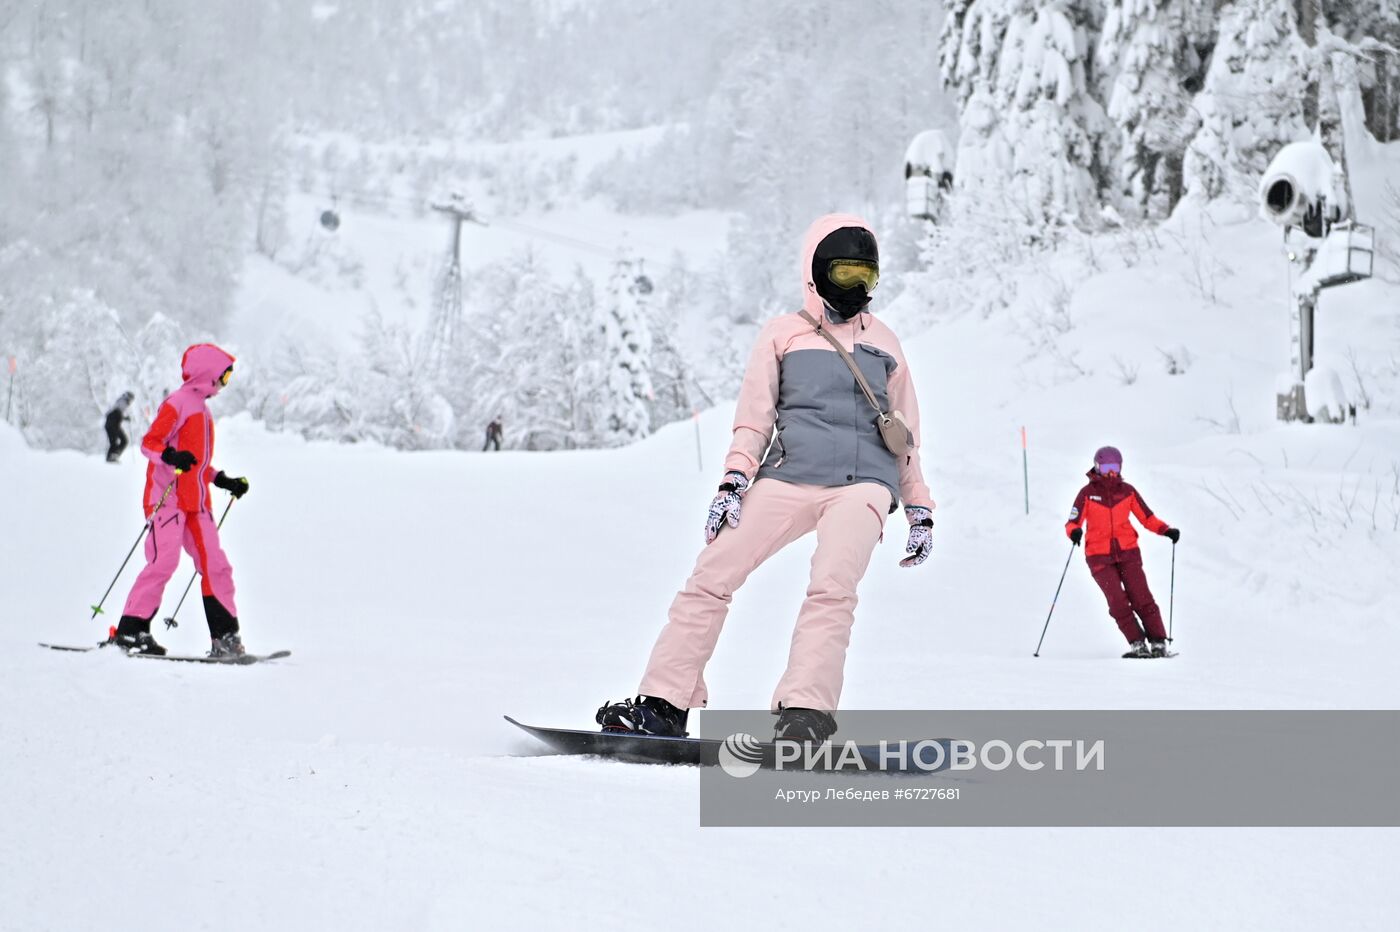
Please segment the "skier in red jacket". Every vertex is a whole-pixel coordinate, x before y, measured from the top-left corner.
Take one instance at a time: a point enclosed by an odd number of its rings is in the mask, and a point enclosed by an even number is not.
[[[1124,658],[1167,656],[1167,633],[1158,607],[1148,586],[1130,515],[1135,516],[1146,529],[1168,538],[1175,544],[1181,533],[1154,515],[1133,486],[1121,479],[1122,455],[1115,447],[1104,447],[1095,452],[1094,467],[1087,474],[1090,480],[1078,493],[1065,528],[1067,536],[1077,545],[1083,539],[1087,562],[1093,577],[1107,598],[1110,614],[1131,646]]]

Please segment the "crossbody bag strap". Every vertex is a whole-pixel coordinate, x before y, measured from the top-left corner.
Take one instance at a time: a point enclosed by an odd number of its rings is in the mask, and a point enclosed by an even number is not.
[[[872,407],[884,418],[885,413],[881,408],[871,387],[849,352],[842,346],[840,342],[814,319],[804,308],[797,312],[805,319],[833,346],[850,369],[856,380]]]

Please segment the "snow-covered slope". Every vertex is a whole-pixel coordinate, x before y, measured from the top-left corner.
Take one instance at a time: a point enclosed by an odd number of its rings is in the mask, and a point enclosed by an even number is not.
[[[0,630],[0,877],[0,928],[705,928],[756,915],[775,928],[853,927],[915,915],[962,927],[1388,927],[1395,914],[1387,865],[1398,853],[1394,830],[698,830],[695,772],[546,757],[499,716],[586,727],[597,704],[632,691],[667,604],[700,544],[700,521],[728,435],[728,407],[699,418],[704,469],[696,467],[696,424],[680,424],[623,451],[556,454],[397,453],[369,445],[327,446],[269,433],[242,415],[221,425],[220,460],[253,482],[225,525],[249,644],[295,651],[284,664],[239,669],[188,667],[39,651],[34,641],[94,642],[104,627],[85,618],[138,529],[139,464],[28,450],[7,430],[0,437],[7,491],[0,568],[10,623]],[[1027,354],[1023,324],[956,315],[906,344],[925,409],[930,482],[939,500],[936,558],[918,571],[899,570],[900,534],[887,538],[864,585],[843,702],[850,707],[1394,708],[1397,600],[1394,465],[1400,458],[1400,422],[1375,409],[1356,428],[1273,424],[1272,383],[1286,328],[1268,228],[1250,222],[1220,232],[1215,254],[1226,267],[1214,305],[1194,295],[1182,254],[1098,276],[1075,291],[1059,357]],[[1161,515],[1183,529],[1176,575],[1176,662],[1120,664],[1120,641],[1082,564],[1075,559],[1041,658],[1030,656],[1067,548],[1060,526],[1093,447],[1111,442],[1125,449],[1127,473]],[[811,546],[801,542],[761,569],[738,597],[708,677],[718,706],[761,708],[780,669]],[[1352,285],[1323,338],[1381,352],[1394,343],[1393,286]],[[1144,540],[1150,580],[1166,602],[1170,546],[1156,537]],[[195,604],[165,640],[177,650],[200,649],[203,623]],[[1031,515],[1022,514],[1019,425],[1031,436]],[[1167,376],[1154,349],[1183,344],[1194,361],[1183,375]],[[1241,432],[1221,434],[1200,418],[1223,416],[1232,390]],[[1114,356],[1142,364],[1131,386],[1115,376]],[[1067,379],[1065,353],[1091,374]],[[108,606],[117,612],[130,569]]]
[[[733,408],[724,405],[621,451],[542,454],[399,453],[368,444],[331,446],[268,432],[245,415],[221,423],[220,464],[253,482],[224,527],[249,645],[295,651],[280,665],[216,669],[39,651],[34,641],[96,642],[105,626],[85,617],[137,532],[141,464],[27,450],[12,430],[0,428],[0,465],[6,482],[0,577],[9,623],[0,628],[0,929],[474,928],[709,929],[736,921],[780,928],[866,927],[914,918],[956,928],[1392,928],[1396,917],[1390,869],[1400,848],[1395,830],[699,830],[696,772],[547,757],[499,716],[586,728],[598,703],[631,693],[671,596],[693,561]],[[1375,402],[1355,426],[1281,425],[1272,420],[1275,375],[1287,365],[1287,305],[1276,233],[1262,222],[1181,213],[1155,242],[1101,256],[1082,282],[1083,255],[1061,257],[1030,299],[988,318],[950,308],[920,309],[938,323],[905,342],[924,408],[927,476],[939,501],[936,557],[920,570],[898,569],[903,535],[890,533],[864,582],[843,702],[853,708],[1395,708],[1400,594],[1400,403],[1393,366],[1399,290],[1379,280],[1328,292],[1320,316],[1319,353],[1348,373],[1353,352]],[[1174,626],[1181,657],[1169,663],[1120,664],[1121,641],[1076,554],[1040,659],[1030,657],[1068,546],[1060,527],[1094,448],[1108,442],[1125,450],[1127,476],[1183,537],[1177,553]],[[717,707],[762,707],[781,669],[812,543],[804,541],[762,567],[738,596],[707,678]],[[195,602],[164,640],[177,650],[201,650],[203,622]],[[1171,546],[1145,538],[1148,578],[1167,602]],[[1019,429],[1030,435],[1030,515],[1023,512]],[[130,567],[107,606],[114,615],[133,573]]]

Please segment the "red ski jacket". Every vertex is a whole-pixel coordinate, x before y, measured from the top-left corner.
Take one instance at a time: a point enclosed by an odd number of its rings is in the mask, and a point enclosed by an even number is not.
[[[1077,495],[1065,528],[1068,537],[1076,529],[1086,525],[1083,541],[1086,557],[1115,556],[1121,552],[1138,549],[1138,537],[1129,516],[1134,515],[1145,528],[1160,535],[1169,529],[1169,525],[1154,515],[1133,487],[1116,474],[1102,475],[1091,469],[1087,474],[1091,480]]]

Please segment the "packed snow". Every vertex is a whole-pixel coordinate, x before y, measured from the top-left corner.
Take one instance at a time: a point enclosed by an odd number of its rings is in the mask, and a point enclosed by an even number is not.
[[[936,911],[942,924],[1122,926],[1389,927],[1395,830],[699,830],[696,771],[551,757],[500,718],[588,728],[596,705],[631,693],[672,593],[688,572],[728,435],[729,404],[621,450],[543,454],[401,453],[370,444],[335,446],[272,433],[243,414],[220,423],[219,462],[253,482],[225,525],[247,641],[254,650],[292,649],[290,660],[248,668],[211,668],[42,651],[34,642],[95,643],[106,626],[86,617],[137,531],[141,467],[68,451],[34,452],[6,428],[0,453],[10,485],[1,564],[13,623],[0,634],[0,791],[7,842],[0,850],[0,925],[9,928],[147,927],[524,928],[709,928],[738,916],[764,916],[776,926],[857,925]],[[843,703],[852,708],[1393,708],[1400,697],[1394,671],[1400,421],[1393,409],[1371,411],[1354,426],[1275,424],[1271,378],[1286,353],[1286,311],[1275,232],[1256,219],[1214,229],[1208,244],[1223,269],[1213,303],[1199,296],[1191,252],[1162,249],[1138,266],[1094,275],[1074,292],[1059,356],[1036,351],[1013,323],[952,312],[906,344],[924,408],[929,481],[938,500],[935,558],[917,571],[897,568],[903,535],[889,533],[863,586]],[[1163,518],[1183,530],[1175,575],[1174,662],[1121,664],[1121,641],[1077,556],[1039,659],[1030,656],[1068,547],[1060,527],[1093,448],[1106,442],[1124,449],[1126,474]],[[717,706],[762,708],[782,663],[811,548],[806,540],[766,564],[739,594],[708,676]],[[1321,327],[1320,347],[1378,347],[1393,340],[1396,287],[1375,280],[1340,290]],[[1169,601],[1170,545],[1145,538],[1148,575],[1162,603]],[[197,602],[162,639],[176,651],[204,647]],[[1031,514],[1023,514],[1019,427],[1030,434]],[[108,606],[114,613],[132,575],[129,568]]]

